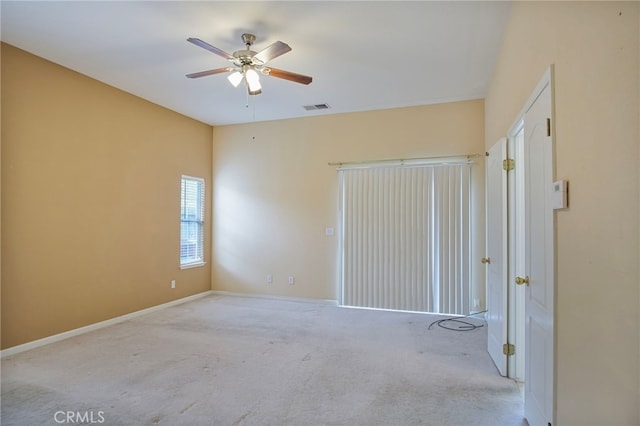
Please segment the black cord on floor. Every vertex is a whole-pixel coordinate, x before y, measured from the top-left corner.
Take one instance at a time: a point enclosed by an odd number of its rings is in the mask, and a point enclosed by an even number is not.
[[[476,329],[484,326],[484,324],[477,325],[461,319],[462,318],[469,318],[474,316],[472,315],[477,315],[482,314],[487,312],[487,310],[479,312],[473,313],[462,317],[446,318],[438,320],[433,322],[428,326],[428,330],[431,330],[434,325],[438,325],[440,327],[448,330],[457,331],[472,331]],[[455,323],[455,326],[444,325],[449,323]]]

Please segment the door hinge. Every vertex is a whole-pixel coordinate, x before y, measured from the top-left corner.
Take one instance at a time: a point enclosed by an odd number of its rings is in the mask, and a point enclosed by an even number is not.
[[[549,118],[547,118],[546,121],[547,137],[550,137],[551,135],[551,119]]]
[[[515,167],[515,160],[513,159],[506,159],[504,160],[503,161],[503,168],[505,171],[509,171],[514,169]]]
[[[515,345],[507,343],[503,344],[503,353],[504,355],[511,356],[515,354]]]

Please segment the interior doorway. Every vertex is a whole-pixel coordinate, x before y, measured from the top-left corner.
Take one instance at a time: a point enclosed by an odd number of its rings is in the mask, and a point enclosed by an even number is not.
[[[487,173],[487,254],[483,261],[487,266],[488,350],[500,373],[524,384],[525,416],[531,426],[555,424],[554,400],[555,372],[554,358],[555,320],[554,304],[555,284],[555,222],[551,196],[554,176],[553,93],[552,67],[549,67],[508,133],[508,138],[501,139],[488,151]],[[504,158],[490,158],[495,155],[504,155]]]

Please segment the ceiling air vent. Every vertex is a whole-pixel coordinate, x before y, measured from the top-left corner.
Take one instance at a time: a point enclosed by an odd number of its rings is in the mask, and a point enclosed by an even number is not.
[[[329,107],[327,104],[323,103],[324,104],[307,105],[303,106],[305,110],[309,111],[316,110],[320,110],[329,109]]]

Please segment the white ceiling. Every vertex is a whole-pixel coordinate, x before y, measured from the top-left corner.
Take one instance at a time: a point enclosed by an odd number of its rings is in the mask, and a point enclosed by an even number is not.
[[[292,1],[225,2],[219,1],[177,2],[163,1],[103,2],[95,1],[5,1],[1,3],[1,38],[5,42],[190,117],[212,125],[218,125],[418,105],[483,98],[491,78],[510,8],[510,2],[360,1]],[[262,77],[263,94],[249,97],[243,87],[234,88],[222,74],[195,79],[186,79],[185,74],[229,65],[224,59],[186,41],[188,37],[199,38],[229,53],[244,48],[240,35],[245,32],[255,33],[258,38],[252,49],[258,51],[277,40],[287,42],[293,50],[271,61],[269,65],[313,77],[313,82],[307,86],[271,77]],[[305,111],[303,105],[329,104],[329,110]]]

